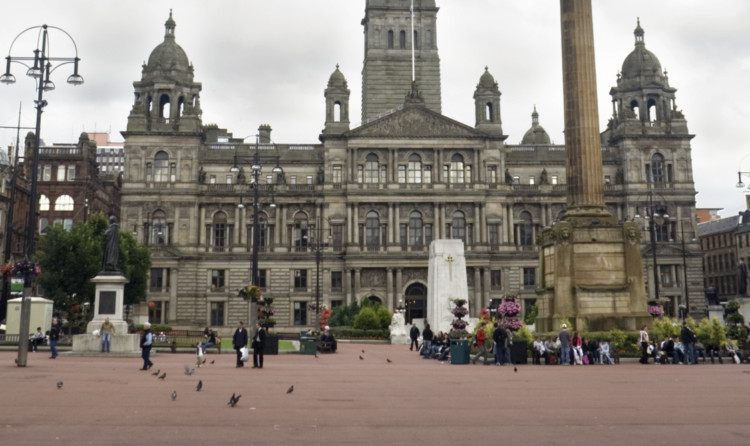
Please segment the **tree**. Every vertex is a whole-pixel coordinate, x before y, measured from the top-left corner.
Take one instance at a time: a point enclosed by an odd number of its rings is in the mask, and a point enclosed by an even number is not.
[[[108,220],[101,212],[93,215],[85,222],[75,224],[69,232],[60,225],[53,225],[39,241],[39,247],[36,253],[36,260],[42,269],[42,273],[37,279],[37,283],[42,287],[44,296],[54,301],[55,308],[69,312],[74,307],[88,302],[93,306],[95,299],[95,286],[91,281],[102,269],[104,234],[109,225]],[[122,273],[129,281],[124,290],[124,303],[128,305],[144,300],[146,296],[148,272],[151,264],[149,250],[139,245],[130,233],[119,231],[119,267]]]

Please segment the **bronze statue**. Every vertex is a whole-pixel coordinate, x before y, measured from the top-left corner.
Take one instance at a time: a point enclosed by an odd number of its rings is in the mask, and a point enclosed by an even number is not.
[[[119,248],[119,230],[117,220],[113,215],[109,217],[110,224],[109,228],[105,231],[105,239],[103,259],[103,271],[118,272]]]

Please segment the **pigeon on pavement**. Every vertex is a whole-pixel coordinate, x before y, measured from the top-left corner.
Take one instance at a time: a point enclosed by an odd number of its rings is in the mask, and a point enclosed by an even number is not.
[[[360,354],[359,358],[360,360],[364,360],[364,359]]]
[[[386,358],[387,363],[391,363],[392,361],[388,358]]]
[[[192,375],[195,370],[194,368],[190,368],[190,366],[189,365],[185,365],[185,375]]]
[[[515,368],[514,366],[514,372],[517,372],[518,371],[516,366]]]
[[[294,385],[293,385],[288,388],[286,393],[289,394],[293,392],[294,390]]]
[[[63,387],[63,381],[58,381],[57,384],[57,388],[60,389]]]
[[[159,368],[156,372],[152,373],[153,376],[158,376],[160,372],[160,370]]]
[[[207,358],[204,358],[201,363],[201,364],[205,364],[207,360]]]
[[[213,360],[209,363],[212,364],[216,363],[215,362],[215,360]]]
[[[176,390],[174,390],[172,394],[172,399],[173,401],[176,400],[177,396]]]
[[[229,402],[227,404],[231,406],[231,407],[235,407],[241,396],[242,395],[239,395],[235,396],[234,392],[233,394],[230,398]]]
[[[163,380],[166,378],[166,372],[165,372],[160,376],[157,378]]]
[[[203,383],[202,385],[202,380],[199,380],[199,383],[197,384],[196,391],[200,391],[202,389]]]

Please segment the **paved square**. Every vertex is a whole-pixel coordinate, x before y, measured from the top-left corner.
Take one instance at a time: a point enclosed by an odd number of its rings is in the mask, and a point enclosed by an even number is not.
[[[194,363],[194,355],[161,353],[154,356],[154,368],[148,372],[139,371],[141,358],[77,357],[64,353],[52,361],[45,352],[30,353],[27,368],[17,368],[14,363],[16,352],[0,351],[0,445],[22,445],[243,444],[346,445],[361,444],[386,445],[503,444],[648,445],[750,445],[750,365],[643,366],[635,363],[608,366],[563,367],[522,365],[515,373],[512,366],[457,365],[422,359],[403,346],[340,343],[339,353],[318,357],[293,354],[266,357],[264,369],[234,368],[234,354],[209,354],[207,364],[190,376],[184,375],[184,365]],[[233,392],[243,395],[235,408],[226,405]],[[159,369],[168,376],[161,381],[150,373]],[[195,391],[198,380],[203,380],[203,390]],[[294,393],[286,394],[290,385],[294,385]],[[57,390],[56,382],[63,381],[62,389]]]

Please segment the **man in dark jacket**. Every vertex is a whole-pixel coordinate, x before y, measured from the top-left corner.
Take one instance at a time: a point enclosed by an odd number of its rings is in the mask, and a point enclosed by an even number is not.
[[[683,321],[682,324],[680,339],[683,345],[684,350],[685,354],[684,363],[687,364],[693,364],[697,363],[697,359],[695,355],[695,349],[694,347],[696,338],[694,332],[687,326],[686,321]]]
[[[264,353],[266,337],[266,333],[264,328],[260,323],[256,323],[256,330],[252,340],[253,356],[253,368],[263,368]]]
[[[423,353],[425,358],[429,358],[429,354],[433,338],[433,332],[431,331],[429,323],[425,323],[424,329],[422,333],[423,337]]]
[[[242,354],[241,349],[247,346],[248,340],[248,335],[247,331],[244,327],[242,322],[238,322],[238,326],[234,333],[233,338],[233,347],[236,351],[237,356],[237,360],[236,367],[243,367],[244,364],[241,358]]]
[[[415,347],[416,347],[418,352],[419,348],[418,339],[420,335],[420,331],[414,322],[413,321],[410,331],[410,337],[411,341],[410,348],[410,352]]]
[[[60,325],[56,317],[52,319],[51,328],[49,334],[49,342],[51,354],[50,359],[54,359],[58,356],[58,352],[56,346],[60,336]]]
[[[495,325],[495,329],[493,333],[493,340],[495,347],[495,360],[496,364],[501,365],[506,362],[510,362],[510,358],[506,356],[507,333],[503,327],[496,322]]]

